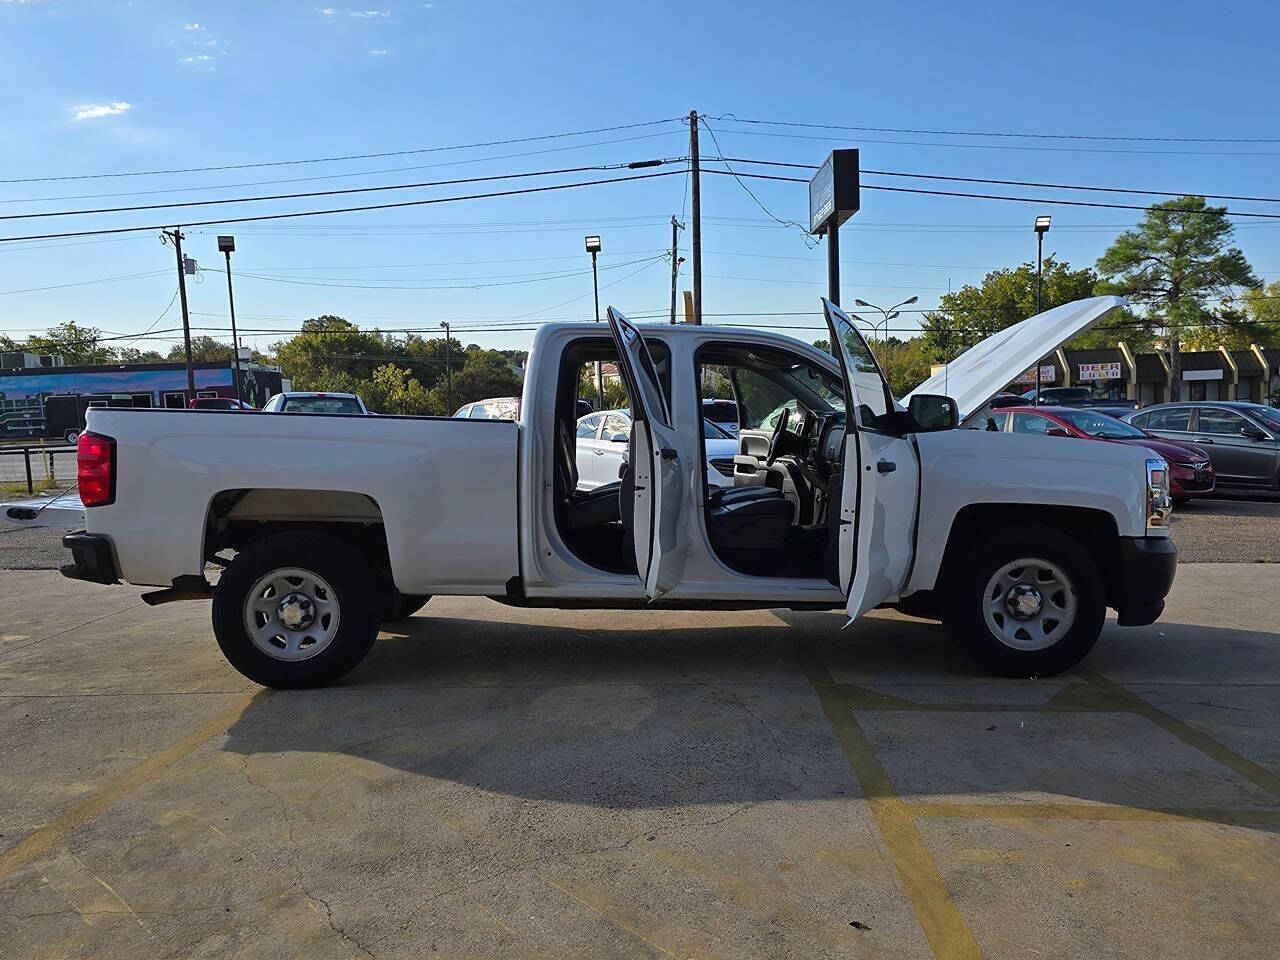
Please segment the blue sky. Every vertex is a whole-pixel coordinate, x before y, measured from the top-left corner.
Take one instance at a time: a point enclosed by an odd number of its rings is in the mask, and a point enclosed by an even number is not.
[[[1152,137],[1273,138],[1269,145],[1002,138],[770,128],[710,119],[725,154],[817,164],[833,146],[860,146],[864,168],[1190,191],[1280,196],[1280,128],[1275,121],[1277,9],[1269,3],[1014,4],[894,3],[378,3],[209,3],[0,0],[0,83],[8,94],[0,134],[0,180],[253,163],[441,147],[675,118],[696,107],[703,115],[914,129]],[[493,327],[592,314],[584,233],[602,234],[601,299],[633,314],[664,309],[669,299],[669,218],[686,208],[686,178],[681,175],[641,182],[483,201],[189,231],[186,248],[202,267],[221,268],[215,234],[236,234],[237,313],[245,330],[287,329],[321,312],[388,329],[453,324],[461,340],[492,346],[525,346],[532,333]],[[927,308],[946,290],[1034,255],[1033,216],[1053,213],[1046,249],[1078,265],[1091,263],[1136,213],[869,192],[842,234],[845,303],[858,297],[887,306],[916,293]],[[427,180],[679,156],[687,149],[687,127],[673,122],[572,138],[340,162],[165,175],[0,184],[0,215]],[[151,234],[0,245],[0,331],[19,336],[67,319],[130,334],[151,326],[174,295],[173,252]],[[824,248],[809,246],[800,230],[777,225],[728,177],[703,178],[705,312],[811,311],[825,288]],[[197,219],[344,203],[336,199],[0,222],[0,236]],[[1244,223],[1236,238],[1264,280],[1280,279],[1280,221]],[[226,325],[225,280],[208,271],[189,287],[194,327]],[[806,218],[805,186],[754,182],[756,195],[782,220]],[[132,279],[19,293],[8,292],[122,276]],[[262,331],[243,338],[263,347],[281,335]],[[815,326],[817,319],[775,318],[759,322]],[[136,341],[166,351],[172,338]],[[157,328],[179,320],[175,303]],[[1233,202],[1233,209],[1280,209]]]

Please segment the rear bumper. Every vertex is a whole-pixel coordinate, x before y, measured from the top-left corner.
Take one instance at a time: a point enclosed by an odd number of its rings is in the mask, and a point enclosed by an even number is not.
[[[110,542],[105,536],[81,531],[68,534],[62,540],[63,546],[72,551],[73,562],[59,567],[62,575],[69,578],[104,584],[114,584],[120,582]]]
[[[1147,625],[1155,621],[1163,611],[1165,599],[1172,585],[1176,573],[1177,561],[1177,550],[1169,537],[1123,538],[1119,539],[1119,579],[1113,604],[1117,611],[1119,626]]]

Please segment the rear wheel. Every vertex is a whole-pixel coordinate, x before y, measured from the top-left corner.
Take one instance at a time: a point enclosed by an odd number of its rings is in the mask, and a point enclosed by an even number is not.
[[[1030,523],[1003,528],[977,541],[951,564],[950,582],[945,591],[944,622],[953,641],[969,655],[999,676],[1038,677],[1054,675],[1078,663],[1094,647],[1105,619],[1105,590],[1098,566],[1079,542],[1056,529]]]
[[[227,660],[246,677],[267,687],[285,688],[324,686],[344,676],[367,655],[377,634],[376,586],[363,558],[344,542],[321,534],[289,533],[267,537],[243,549],[222,575],[214,594],[212,616],[215,636]]]

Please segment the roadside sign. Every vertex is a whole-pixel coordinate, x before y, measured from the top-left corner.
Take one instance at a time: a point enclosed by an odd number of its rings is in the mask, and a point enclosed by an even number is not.
[[[809,183],[810,233],[823,234],[832,226],[838,227],[859,210],[860,203],[859,152],[856,148],[833,150]]]
[[[1047,383],[1053,383],[1056,378],[1056,369],[1053,364],[1040,366],[1040,380],[1042,384]],[[1012,382],[1019,385],[1034,385],[1036,381],[1036,370],[1033,368],[1024,372]]]
[[[1106,363],[1083,363],[1079,365],[1079,380],[1106,380],[1121,379],[1122,375],[1120,362],[1108,362]]]

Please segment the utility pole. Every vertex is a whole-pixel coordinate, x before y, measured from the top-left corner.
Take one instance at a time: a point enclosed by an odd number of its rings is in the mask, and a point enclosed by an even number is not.
[[[693,321],[695,325],[702,325],[702,276],[700,197],[700,167],[698,137],[698,112],[694,110],[689,113],[690,129],[691,196],[693,293]]]
[[[191,349],[188,304],[185,282],[185,268],[181,245],[182,235],[180,226],[163,232],[162,236],[171,239],[175,246],[183,326],[185,359],[188,387],[188,402],[195,397],[195,382]]]
[[[674,325],[676,321],[676,310],[678,271],[680,260],[678,253],[678,231],[682,227],[673,214],[671,222],[672,226],[672,241],[671,254],[672,262],[671,285],[670,316],[670,323]]]
[[[441,322],[440,326],[445,330],[446,351],[446,416],[451,416],[453,411],[452,400],[451,373],[451,349],[450,326],[448,322]]]

